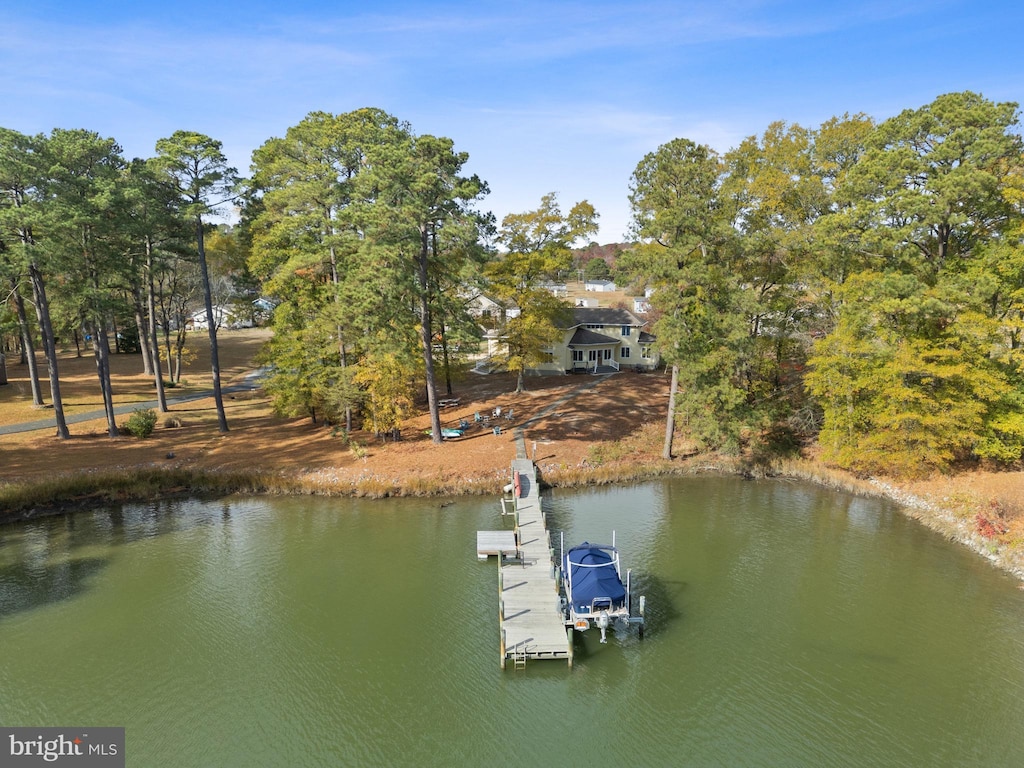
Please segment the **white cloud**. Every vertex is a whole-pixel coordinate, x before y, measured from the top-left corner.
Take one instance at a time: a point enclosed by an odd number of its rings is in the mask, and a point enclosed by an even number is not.
[[[316,110],[339,112],[375,105],[411,123],[417,132],[450,136],[493,190],[488,203],[499,216],[536,207],[542,194],[558,190],[565,205],[586,197],[602,212],[602,238],[619,239],[628,222],[627,183],[639,159],[662,144],[681,135],[724,152],[779,118],[814,125],[835,113],[876,110],[883,117],[899,108],[917,106],[944,91],[972,88],[991,98],[1013,98],[1022,70],[1013,28],[1003,13],[955,0],[916,0],[896,4],[873,0],[840,5],[774,0],[584,2],[362,3],[339,0],[290,6],[226,0],[216,6],[216,20],[197,12],[198,0],[159,5],[127,2],[114,12],[76,3],[65,15],[35,13],[28,0],[11,0],[0,33],[0,124],[30,133],[58,127],[86,127],[119,139],[128,155],[151,155],[156,140],[184,127],[221,139],[232,163],[245,173],[253,149]],[[897,73],[877,54],[925,44],[934,51],[954,42],[959,46],[955,78],[935,67],[935,57],[904,58]],[[965,24],[992,30],[987,36],[957,34]]]

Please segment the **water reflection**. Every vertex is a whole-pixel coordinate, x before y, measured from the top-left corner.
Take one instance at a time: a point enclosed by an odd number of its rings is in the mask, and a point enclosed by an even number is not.
[[[668,580],[648,571],[633,572],[632,587],[634,596],[634,610],[637,610],[637,597],[642,596],[646,597],[645,624],[645,637],[655,637],[660,633],[667,631],[672,623],[683,618],[688,583],[683,580]]]
[[[500,754],[525,764],[577,764],[594,756],[580,745],[601,744],[601,760],[648,765],[1003,765],[1024,752],[1024,736],[1016,726],[1024,717],[1024,592],[981,560],[897,514],[891,506],[790,483],[697,478],[661,483],[554,493],[544,501],[551,531],[565,530],[567,544],[615,537],[637,594],[647,596],[647,636],[613,634],[605,646],[593,632],[577,637],[575,667],[541,662],[517,672],[498,668],[496,565],[475,560],[475,531],[502,526],[497,499],[422,500],[234,499],[130,505],[0,529],[0,722],[126,724],[137,765],[482,765]],[[67,665],[88,658],[69,687]]]
[[[108,558],[91,557],[81,558],[63,557],[54,561],[50,558],[44,563],[28,559],[22,563],[10,563],[0,566],[0,620],[20,612],[72,599],[88,588],[92,578],[110,562]]]

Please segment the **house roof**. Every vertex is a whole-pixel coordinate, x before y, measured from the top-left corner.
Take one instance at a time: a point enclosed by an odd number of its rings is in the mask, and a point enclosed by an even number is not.
[[[655,336],[645,331],[641,331],[638,337],[639,343],[651,343],[657,340]]]
[[[225,317],[232,313],[232,308],[225,305],[213,305],[213,315]],[[190,317],[197,319],[206,317],[206,311],[205,307],[202,307],[190,313]]]
[[[572,326],[589,324],[642,326],[648,324],[643,320],[639,319],[632,313],[624,309],[597,307],[574,307],[572,318]]]
[[[590,346],[594,345],[607,346],[610,344],[620,344],[621,340],[610,337],[585,328],[577,328],[569,342],[569,347],[582,346]]]

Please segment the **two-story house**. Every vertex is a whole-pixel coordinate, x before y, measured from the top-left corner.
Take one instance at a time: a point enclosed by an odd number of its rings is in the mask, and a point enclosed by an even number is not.
[[[571,325],[563,329],[562,339],[550,347],[547,361],[536,368],[538,372],[561,373],[584,372],[607,372],[623,369],[653,370],[660,360],[653,345],[656,338],[642,329],[648,324],[626,309],[591,307],[575,307],[572,311]]]

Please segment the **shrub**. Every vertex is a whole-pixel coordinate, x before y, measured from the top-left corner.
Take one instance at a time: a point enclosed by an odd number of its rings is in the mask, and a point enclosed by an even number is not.
[[[591,445],[588,449],[587,460],[591,466],[599,467],[609,462],[619,461],[631,453],[631,448],[623,441],[616,440],[598,443]]]
[[[153,431],[157,422],[157,415],[155,411],[151,409],[135,409],[125,425],[126,432],[140,439],[148,437]]]

